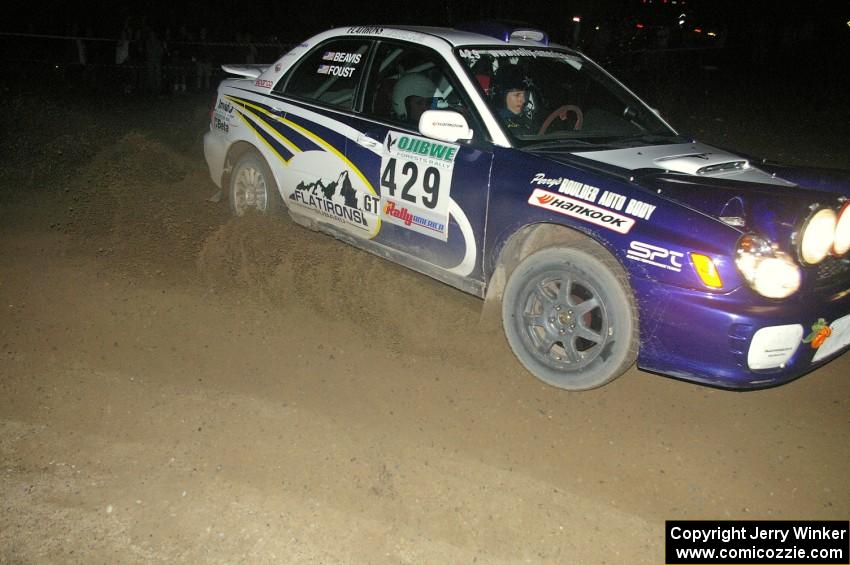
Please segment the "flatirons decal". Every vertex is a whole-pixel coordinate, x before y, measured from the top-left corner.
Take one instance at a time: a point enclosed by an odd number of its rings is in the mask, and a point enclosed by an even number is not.
[[[314,208],[327,217],[367,230],[369,227],[362,210],[358,206],[357,194],[350,181],[348,171],[342,171],[335,181],[325,184],[320,179],[311,183],[299,182],[294,191],[289,198],[294,201]],[[343,199],[342,204],[333,198],[337,195]]]

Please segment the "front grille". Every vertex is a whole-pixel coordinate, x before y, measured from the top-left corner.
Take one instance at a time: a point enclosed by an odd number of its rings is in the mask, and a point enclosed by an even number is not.
[[[836,258],[829,255],[818,267],[815,285],[819,288],[830,287],[838,284],[842,282],[850,284],[850,259],[846,258]]]

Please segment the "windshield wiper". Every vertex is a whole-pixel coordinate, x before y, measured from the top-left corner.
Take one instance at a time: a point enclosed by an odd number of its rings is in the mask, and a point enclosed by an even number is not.
[[[563,150],[577,147],[598,149],[606,147],[608,145],[594,142],[583,139],[573,138],[562,138],[558,139],[538,142],[527,145],[521,147],[522,150],[535,151],[563,151]]]
[[[646,144],[652,145],[676,143],[687,143],[692,140],[680,135],[666,134],[640,133],[640,134],[610,138],[605,141],[611,145],[623,147],[636,146]]]

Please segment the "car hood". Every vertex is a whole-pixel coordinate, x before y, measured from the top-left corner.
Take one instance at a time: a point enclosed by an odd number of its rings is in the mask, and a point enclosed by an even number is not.
[[[767,165],[756,167],[751,159],[701,143],[690,143],[571,153],[589,166],[602,169],[626,178],[639,188],[712,217],[743,232],[758,232],[787,247],[795,231],[817,205],[837,207],[841,197],[850,197],[850,175],[831,171],[819,180],[816,170],[804,168],[805,174],[799,173],[800,169]],[[568,162],[549,153],[551,159]]]
[[[670,172],[697,176],[704,178],[720,178],[739,181],[772,184],[785,187],[794,187],[794,183],[762,170],[753,165],[748,158],[730,153],[700,142],[678,144],[642,146],[621,149],[581,152],[579,156],[629,170],[648,169],[655,169],[660,172]]]

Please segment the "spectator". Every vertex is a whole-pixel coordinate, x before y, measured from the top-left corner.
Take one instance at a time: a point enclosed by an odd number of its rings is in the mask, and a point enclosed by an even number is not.
[[[164,51],[162,43],[155,30],[149,25],[145,25],[143,34],[144,40],[146,80],[145,83],[147,93],[153,95],[159,95],[162,91],[162,62]]]
[[[195,76],[196,80],[195,87],[197,91],[208,91],[210,87],[210,83],[212,66],[212,57],[207,35],[207,29],[203,26],[199,32],[198,42],[196,46],[194,61],[195,67]]]

